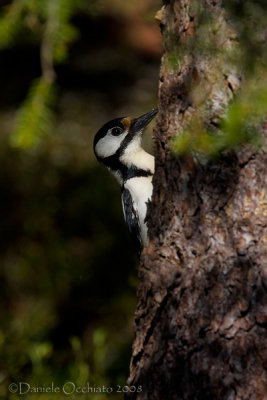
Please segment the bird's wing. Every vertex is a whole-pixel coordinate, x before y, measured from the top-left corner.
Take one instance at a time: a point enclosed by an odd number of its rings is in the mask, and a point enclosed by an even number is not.
[[[128,227],[131,236],[138,253],[138,256],[140,256],[143,247],[142,243],[140,223],[138,215],[137,209],[133,201],[129,190],[125,188],[123,188],[122,193],[122,202],[124,218]]]

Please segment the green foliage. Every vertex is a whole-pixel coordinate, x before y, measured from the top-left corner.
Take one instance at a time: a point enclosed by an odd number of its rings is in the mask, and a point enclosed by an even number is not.
[[[75,3],[71,0],[46,0],[44,10],[44,16],[47,20],[47,31],[49,43],[52,49],[53,59],[56,63],[65,61],[67,57],[68,53],[68,45],[77,38],[78,34],[77,30],[73,27],[69,21],[74,12],[76,8]]]
[[[18,0],[20,1],[15,1],[8,7],[4,10],[3,14],[0,19],[0,49],[7,47],[12,43],[21,29],[23,24],[22,19],[22,13],[26,0]]]
[[[199,2],[193,3],[192,13],[198,22],[194,34],[188,37],[181,44],[178,38],[169,42],[169,67],[175,69],[179,67],[179,57],[190,57],[190,54],[200,55],[203,60],[213,64],[214,70],[207,76],[207,82],[191,82],[187,89],[196,110],[195,114],[184,129],[172,140],[172,148],[176,154],[184,154],[192,151],[210,157],[218,156],[220,152],[228,148],[235,148],[246,142],[257,146],[261,144],[261,125],[267,117],[267,47],[265,38],[267,18],[263,1],[251,1],[227,0],[223,3],[226,8],[226,15],[230,20],[234,29],[227,25],[220,15],[209,13]],[[215,87],[221,78],[220,74],[227,76],[232,71],[238,71],[242,77],[242,87],[224,112],[218,117],[217,129],[208,127],[204,122],[206,109],[205,104],[209,102],[210,90]],[[235,45],[224,45],[227,34]],[[218,76],[215,71],[219,71]]]
[[[53,124],[54,115],[52,109],[55,95],[54,86],[52,82],[45,79],[42,77],[34,82],[25,101],[21,107],[17,114],[14,130],[11,137],[11,145],[26,148],[37,144],[42,135],[50,131]]]
[[[20,147],[28,147],[35,146],[38,142],[40,137],[51,130],[53,123],[52,99],[55,95],[55,90],[54,86],[56,76],[54,70],[54,64],[65,61],[68,54],[68,45],[76,39],[78,35],[77,31],[70,22],[70,20],[76,8],[76,3],[71,0],[15,0],[8,6],[6,6],[0,18],[0,48],[4,48],[10,45],[18,36],[21,31],[26,28],[39,37],[40,43],[40,55],[42,71],[42,75],[39,80],[33,83],[26,99],[22,105],[18,113],[14,130],[11,136],[11,141],[12,145]]]
[[[224,0],[225,6],[231,16],[234,20],[236,26],[239,33],[239,37],[241,48],[243,51],[243,57],[241,61],[247,69],[252,73],[259,65],[259,64],[267,66],[267,54],[266,31],[267,22],[266,5],[265,0]]]
[[[250,139],[250,132],[249,127],[256,124],[256,131],[258,128],[257,124],[262,123],[264,118],[266,118],[267,104],[267,76],[262,76],[262,79],[258,79],[258,83],[253,80],[247,82],[239,93],[237,97],[230,106],[226,118],[222,121],[221,128],[222,126],[222,131],[228,134],[229,138],[235,138],[237,132],[240,132],[244,138]],[[254,137],[256,140],[257,134]]]
[[[173,140],[173,150],[180,155],[187,153],[191,151],[198,152],[211,157],[216,156],[222,151],[226,149],[233,149],[244,143],[248,143],[257,146],[261,143],[261,132],[260,125],[266,117],[267,101],[267,81],[266,79],[256,84],[253,79],[244,86],[227,110],[226,114],[220,124],[220,128],[216,133],[206,130],[197,115],[190,123],[185,130]]]
[[[31,30],[34,35],[39,34],[42,43],[43,37],[48,34],[50,44],[53,49],[53,58],[55,62],[60,62],[64,61],[67,55],[67,45],[77,38],[77,31],[69,22],[73,14],[77,8],[76,2],[69,0],[14,0],[11,4],[5,7],[0,18],[0,48],[8,47],[16,39],[23,28]]]
[[[72,17],[77,13],[87,13],[94,16],[101,14],[128,17],[140,10],[150,9],[150,4],[140,0],[135,4],[119,0],[114,0],[106,2],[95,0],[14,0],[9,4],[1,8],[0,19],[0,49],[9,47],[17,42],[23,42],[23,38],[38,43],[40,50],[40,61],[42,72],[39,80],[42,84],[33,84],[18,114],[14,131],[11,137],[11,143],[15,146],[29,147],[37,145],[41,136],[51,131],[53,110],[52,112],[49,92],[55,92],[56,74],[54,70],[56,64],[67,62],[70,45],[78,38],[79,33],[72,23]]]

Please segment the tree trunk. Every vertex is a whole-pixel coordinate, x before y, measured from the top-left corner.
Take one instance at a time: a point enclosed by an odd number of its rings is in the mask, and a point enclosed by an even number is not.
[[[134,341],[130,375],[128,384],[137,388],[126,395],[127,399],[149,400],[182,399],[267,399],[266,301],[267,233],[267,165],[266,140],[260,151],[244,145],[235,151],[224,152],[217,162],[200,163],[189,155],[174,157],[169,148],[170,138],[183,130],[194,116],[198,115],[211,130],[217,126],[223,112],[242,81],[237,65],[230,62],[226,53],[238,47],[237,36],[226,11],[219,1],[206,0],[202,2],[204,13],[215,25],[216,29],[199,36],[200,18],[194,0],[172,0],[166,2],[158,16],[161,22],[165,46],[160,75],[159,112],[154,134],[156,163],[153,200],[149,210],[150,245],[143,251],[135,324],[136,337]],[[193,45],[201,37],[226,52],[210,52]]]

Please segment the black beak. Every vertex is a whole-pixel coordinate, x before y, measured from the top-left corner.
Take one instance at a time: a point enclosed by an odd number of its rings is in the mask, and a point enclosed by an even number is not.
[[[149,112],[139,117],[132,120],[130,129],[130,133],[133,134],[139,132],[151,122],[151,121],[157,113],[159,111],[156,109],[154,109]]]

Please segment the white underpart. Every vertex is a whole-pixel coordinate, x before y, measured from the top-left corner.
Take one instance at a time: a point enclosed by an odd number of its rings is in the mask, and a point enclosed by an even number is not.
[[[134,207],[138,214],[139,218],[140,225],[141,231],[141,236],[144,247],[147,245],[147,226],[145,222],[146,215],[147,211],[147,202],[151,199],[153,187],[152,184],[152,176],[150,177],[135,177],[127,180],[125,184],[125,188],[129,190],[132,198]]]
[[[116,152],[119,148],[123,140],[126,136],[128,132],[129,131],[125,131],[123,134],[116,136],[112,135],[111,132],[111,128],[106,135],[101,139],[98,142],[95,147],[95,151],[97,155],[101,158],[105,158],[110,156],[116,153]]]
[[[141,230],[141,236],[144,247],[147,243],[147,226],[145,222],[146,215],[147,211],[147,203],[151,198],[153,189],[152,182],[152,176],[147,177],[134,177],[129,179],[125,182],[124,187],[129,190],[136,210],[139,217],[140,226]],[[145,151],[141,146],[141,131],[129,144],[120,158],[120,161],[129,167],[134,166],[140,169],[154,173],[154,157]]]

